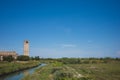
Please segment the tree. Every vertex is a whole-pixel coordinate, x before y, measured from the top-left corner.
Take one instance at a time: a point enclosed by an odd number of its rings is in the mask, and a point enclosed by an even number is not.
[[[14,60],[14,59],[10,54],[9,56],[5,56],[4,55],[3,60],[6,61],[10,62]]]
[[[30,59],[29,56],[28,56],[21,55],[17,57],[17,60],[22,61],[28,61]]]
[[[35,60],[40,60],[39,56],[35,56]]]
[[[34,60],[34,57],[30,57],[30,60]]]

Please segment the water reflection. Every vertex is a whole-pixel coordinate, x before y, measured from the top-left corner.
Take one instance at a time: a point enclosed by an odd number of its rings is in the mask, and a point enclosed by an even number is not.
[[[22,71],[9,74],[10,75],[2,76],[1,75],[0,80],[20,80],[26,75],[32,74],[34,71],[34,70],[38,68],[46,65],[47,64],[41,64],[40,66],[26,70]]]

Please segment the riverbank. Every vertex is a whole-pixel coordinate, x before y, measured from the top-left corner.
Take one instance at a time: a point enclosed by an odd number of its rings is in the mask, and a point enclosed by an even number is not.
[[[115,62],[109,63],[93,63],[95,64],[91,63],[75,64],[64,64],[60,62],[54,62],[50,63],[43,67],[36,69],[34,73],[30,75],[26,75],[22,80],[120,80],[120,62],[116,61]]]
[[[39,64],[40,66],[40,62],[38,61],[21,61],[23,62],[20,61],[18,62],[0,62],[0,76],[6,75],[12,73],[20,71],[34,67],[38,66]]]

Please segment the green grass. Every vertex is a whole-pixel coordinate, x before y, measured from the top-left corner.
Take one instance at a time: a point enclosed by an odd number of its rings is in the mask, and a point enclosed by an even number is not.
[[[120,63],[110,63],[104,64],[100,63],[102,64],[82,64],[68,65],[69,66],[77,70],[77,71],[85,76],[91,77],[93,80],[120,80]]]
[[[8,74],[9,73],[21,70],[29,68],[35,66],[39,65],[39,62],[35,61],[28,61],[26,62],[0,62],[0,75]]]
[[[59,62],[53,62],[49,64],[47,64],[47,65],[36,70],[33,74],[29,75],[27,75],[21,80],[120,80],[120,62],[104,63],[94,64],[88,63],[90,64],[63,64]]]

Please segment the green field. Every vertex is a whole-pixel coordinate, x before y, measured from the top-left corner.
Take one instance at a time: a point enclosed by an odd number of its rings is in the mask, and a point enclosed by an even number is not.
[[[0,75],[4,75],[9,73],[22,70],[36,66],[40,64],[41,63],[46,63],[46,65],[35,70],[36,71],[32,74],[28,74],[24,76],[22,80],[120,80],[120,59],[116,58],[117,59],[105,58],[106,59],[86,58],[81,59],[79,58],[63,58],[61,59],[42,59],[39,61],[33,61],[35,60],[28,61],[24,61],[8,62],[0,62]]]
[[[17,62],[0,62],[0,75],[2,75],[9,74],[9,73],[22,70],[36,66],[40,64],[38,61],[21,61]]]
[[[60,62],[54,61],[50,63],[49,63],[45,66],[36,70],[32,75],[27,75],[22,79],[25,80],[120,80],[120,62],[118,61],[114,61],[107,63],[89,63],[85,64],[87,63],[77,64],[63,64],[63,62]]]

